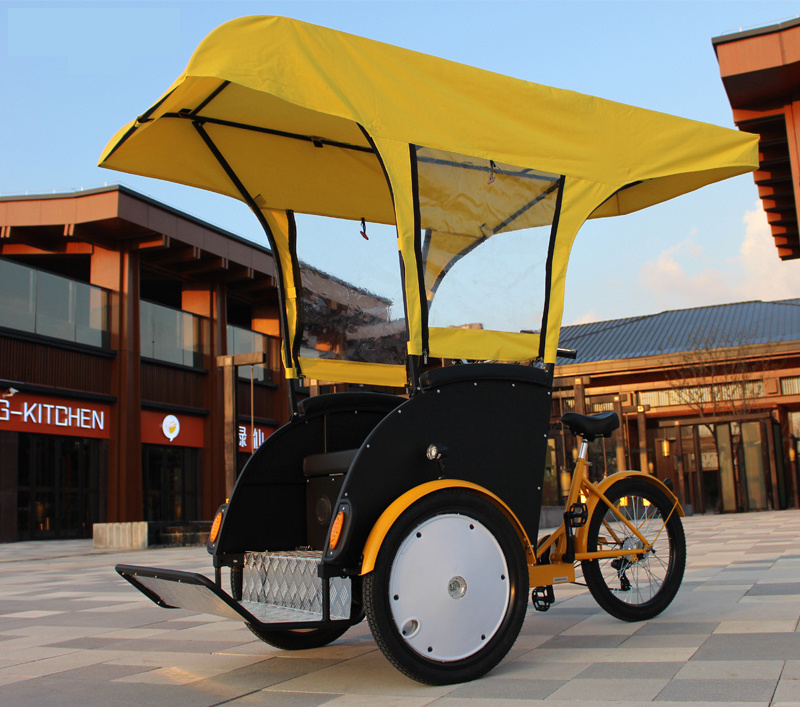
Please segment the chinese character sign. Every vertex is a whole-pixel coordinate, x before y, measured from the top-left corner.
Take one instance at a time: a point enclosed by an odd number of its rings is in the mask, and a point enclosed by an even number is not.
[[[249,425],[238,425],[238,447],[240,451],[249,452],[253,452],[260,447],[263,442],[267,439],[273,431],[272,428],[259,426],[257,425],[251,430]]]

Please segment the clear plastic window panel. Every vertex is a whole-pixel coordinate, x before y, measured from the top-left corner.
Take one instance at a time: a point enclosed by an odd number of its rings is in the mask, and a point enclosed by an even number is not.
[[[513,166],[489,159],[475,158],[417,146],[416,151],[425,284],[430,326],[487,329],[510,332],[538,331],[541,325],[545,293],[546,261],[561,181],[559,175]]]
[[[396,229],[394,225],[357,222],[297,214],[297,250],[302,276],[302,329],[301,356],[384,364],[404,364],[407,334],[403,303]]]

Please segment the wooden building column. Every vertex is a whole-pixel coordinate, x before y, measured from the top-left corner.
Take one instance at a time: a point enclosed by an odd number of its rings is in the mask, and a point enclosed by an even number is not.
[[[225,354],[227,347],[227,317],[224,286],[220,283],[203,283],[193,282],[183,284],[181,305],[183,310],[206,319],[209,324],[203,333],[207,340],[203,341],[207,373],[205,377],[203,396],[203,405],[209,412],[204,421],[204,432],[201,487],[202,493],[201,517],[211,518],[218,506],[231,495],[226,491],[225,473],[224,415],[220,403],[224,393],[223,376],[216,363],[219,356]]]
[[[625,470],[628,466],[626,458],[625,439],[625,432],[624,428],[625,420],[622,405],[623,398],[625,394],[614,395],[613,406],[621,425],[615,431],[612,436],[615,445],[616,467],[618,471]]]
[[[639,405],[637,408],[637,429],[640,472],[649,473],[649,464],[647,450],[646,415],[646,406]]]
[[[108,472],[108,522],[128,522],[142,519],[143,511],[141,436],[140,332],[139,319],[139,254],[135,251],[116,252],[96,247],[91,259],[91,283],[111,290],[111,347],[117,352],[111,370],[112,392],[118,399],[111,409]]]
[[[790,421],[789,412],[786,407],[782,406],[777,407],[778,420],[780,424],[782,442],[785,462],[784,467],[784,477],[788,493],[792,496],[792,501],[787,503],[787,507],[800,508],[800,474],[798,474],[798,461],[795,446],[795,442],[792,436],[792,429]]]
[[[581,414],[586,414],[585,397],[585,386],[588,382],[587,379],[578,377],[574,379],[573,385],[574,405],[574,412]]]

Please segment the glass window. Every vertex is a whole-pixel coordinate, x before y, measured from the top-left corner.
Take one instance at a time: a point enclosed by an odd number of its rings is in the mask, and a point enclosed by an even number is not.
[[[266,364],[253,366],[253,380],[263,382],[273,382],[273,376],[272,372],[273,364],[270,354],[271,349],[269,337],[261,333],[240,327],[228,325],[227,330],[227,349],[229,355],[249,353],[267,353]],[[238,374],[240,378],[250,379],[250,366],[239,367]]]
[[[63,278],[39,271],[37,278],[36,300],[37,304],[36,325],[38,334],[61,339],[74,339],[75,323],[75,307],[74,290],[71,282]]]
[[[0,326],[6,327],[82,344],[107,348],[109,344],[108,305],[108,293],[104,289],[0,259]]]
[[[429,306],[429,326],[474,328],[513,332],[540,330],[545,295],[546,265],[561,179],[557,175],[418,146],[416,151],[425,284]]]
[[[140,301],[140,327],[141,355],[146,358],[150,358],[171,363],[195,367],[203,367],[203,357],[201,329],[201,318],[186,312],[144,301]]]
[[[9,261],[0,259],[0,314],[0,326],[30,332],[35,332],[36,318],[36,271]]]
[[[94,346],[108,346],[108,329],[106,325],[108,318],[108,297],[106,292],[93,287],[77,286],[74,293],[75,303],[75,329],[77,342]]]
[[[303,328],[301,350],[302,356],[388,364],[401,364],[405,362],[406,330],[396,232],[395,226],[368,223],[364,227],[356,222],[302,215],[297,215],[297,253],[300,261],[302,282],[302,320]]]

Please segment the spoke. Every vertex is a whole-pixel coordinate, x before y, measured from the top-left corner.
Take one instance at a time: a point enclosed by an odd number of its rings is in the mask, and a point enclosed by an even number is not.
[[[614,569],[609,559],[601,564],[601,571],[609,588],[614,585],[613,591],[629,604],[641,604],[651,600],[660,590],[668,572],[669,543],[667,541],[665,551],[667,559],[657,554],[655,545],[667,523],[656,506],[645,506],[643,496],[627,496],[627,506],[621,506],[621,500],[614,505],[638,531],[646,542],[647,553],[637,556],[639,559],[620,559],[619,569]],[[617,546],[623,549],[625,541],[634,539],[624,522],[609,510],[602,524]],[[628,589],[622,589],[627,579]]]

